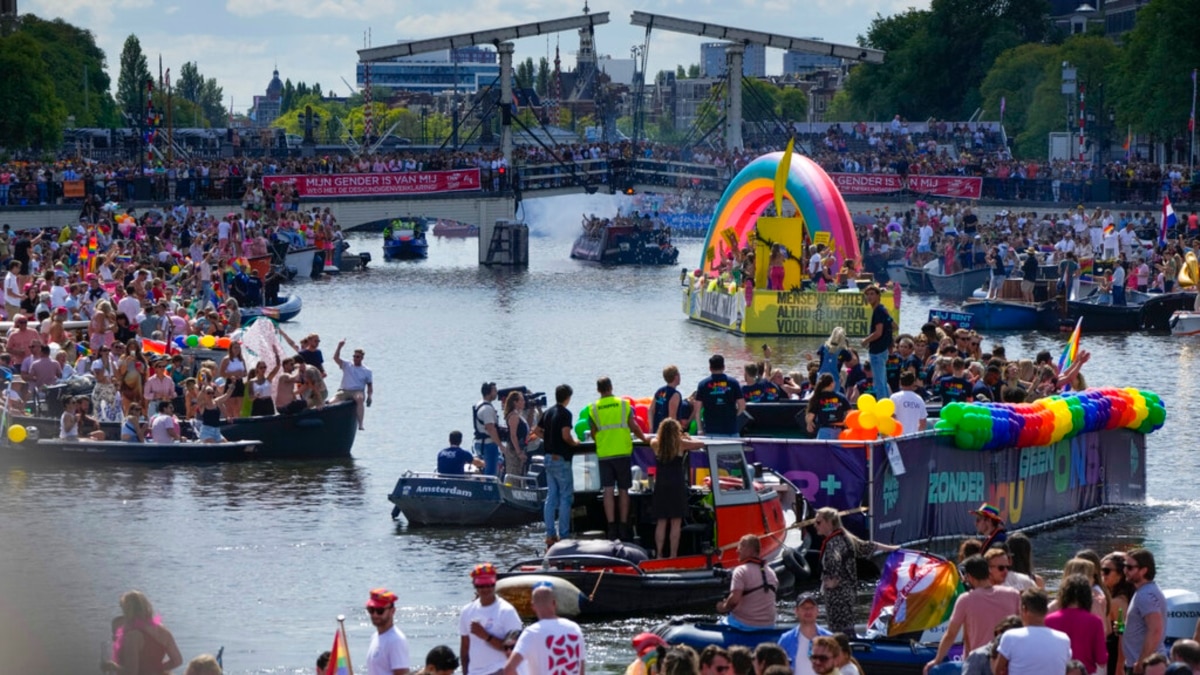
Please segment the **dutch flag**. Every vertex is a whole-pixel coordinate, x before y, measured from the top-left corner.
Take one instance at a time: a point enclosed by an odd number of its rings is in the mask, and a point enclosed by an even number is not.
[[[1167,236],[1167,232],[1169,228],[1174,228],[1177,222],[1176,214],[1168,197],[1164,196],[1162,211],[1160,232],[1159,245],[1165,247]]]

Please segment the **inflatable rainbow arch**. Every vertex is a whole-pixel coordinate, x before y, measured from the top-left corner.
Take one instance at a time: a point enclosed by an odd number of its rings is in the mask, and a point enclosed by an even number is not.
[[[692,321],[744,335],[828,336],[837,325],[853,336],[869,334],[870,310],[857,286],[848,289],[814,288],[807,281],[808,246],[824,243],[833,256],[835,273],[846,260],[860,259],[859,245],[849,211],[833,180],[810,158],[792,153],[790,144],[788,150],[760,156],[740,171],[729,184],[717,206],[706,237],[699,268],[684,275],[684,310]],[[773,251],[785,250],[782,280],[776,279],[777,288],[770,289],[768,264]],[[754,280],[740,279],[739,254],[751,246],[755,252]],[[881,302],[899,322],[899,287],[883,294]],[[792,217],[761,216],[772,201],[780,213],[785,200],[793,205],[795,213]]]

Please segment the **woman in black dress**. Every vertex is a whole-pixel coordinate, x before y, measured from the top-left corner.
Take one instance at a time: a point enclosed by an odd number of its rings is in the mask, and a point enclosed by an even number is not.
[[[652,510],[656,520],[656,554],[658,558],[664,558],[664,542],[667,538],[669,525],[670,558],[677,557],[683,518],[686,514],[689,494],[688,463],[688,451],[704,448],[704,443],[692,439],[684,433],[678,421],[670,417],[662,421],[651,444],[656,456],[656,473],[652,504]]]

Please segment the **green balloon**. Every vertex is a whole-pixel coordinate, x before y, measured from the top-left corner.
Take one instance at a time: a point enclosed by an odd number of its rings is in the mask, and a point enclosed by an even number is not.
[[[940,414],[941,419],[949,422],[953,425],[957,425],[962,418],[966,407],[960,403],[954,402],[943,407]]]
[[[185,340],[185,344],[189,347],[194,348],[199,345],[199,337],[195,335],[189,335]]]

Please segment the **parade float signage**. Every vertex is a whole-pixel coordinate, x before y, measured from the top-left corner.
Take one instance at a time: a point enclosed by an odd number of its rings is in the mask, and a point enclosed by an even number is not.
[[[364,197],[369,196],[396,196],[467,191],[477,191],[481,189],[480,169],[389,173],[319,174],[264,176],[263,187],[269,189],[274,185],[284,184],[295,185],[301,198]]]
[[[1119,429],[1084,433],[1052,445],[983,451],[957,449],[949,437],[927,436],[897,441],[897,451],[902,460],[898,465],[888,460],[886,443],[873,446],[872,535],[878,541],[897,544],[965,536],[974,532],[974,510],[984,501],[997,506],[1009,529],[1019,529],[1079,515],[1091,509],[1112,504],[1141,503],[1145,501],[1145,434]],[[895,466],[903,467],[898,476]]]
[[[831,173],[831,177],[843,195],[868,195],[896,193],[906,189],[912,193],[951,198],[980,199],[982,191],[982,178],[976,177],[948,176],[939,176],[912,174],[905,177],[895,174],[859,173]]]
[[[860,291],[778,291],[754,290],[747,305],[744,289],[738,288],[733,291],[711,282],[699,288],[694,283],[685,290],[684,309],[690,319],[742,334],[753,335],[828,336],[835,327],[842,326],[849,336],[866,336],[870,331],[870,309]],[[884,292],[880,301],[898,325],[900,319],[898,305],[900,300],[893,294]]]

